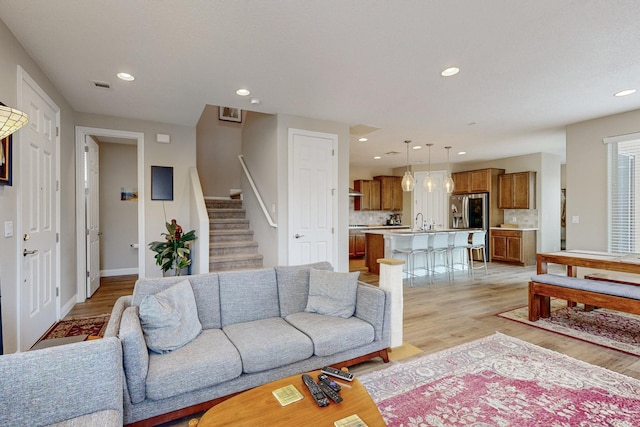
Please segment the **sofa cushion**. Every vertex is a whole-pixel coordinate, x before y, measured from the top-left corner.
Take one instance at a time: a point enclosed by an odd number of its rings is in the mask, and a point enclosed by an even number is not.
[[[146,383],[146,395],[149,399],[156,400],[162,399],[212,386],[236,378],[242,374],[242,363],[237,350],[220,329],[206,329],[190,343],[174,351],[164,354],[150,354],[149,361],[149,368]]]
[[[188,280],[184,280],[158,293],[147,295],[141,302],[139,308],[140,321],[148,348],[157,353],[164,353],[172,351],[185,345],[200,334],[202,327],[197,314],[197,309],[192,288]]]
[[[313,355],[313,344],[307,336],[279,317],[228,325],[222,329],[238,350],[242,359],[244,373],[253,373],[260,372],[286,365],[309,358]]]
[[[310,337],[313,342],[314,350],[314,354],[318,356],[328,356],[337,353],[355,348],[370,343],[374,341],[374,329],[371,324],[355,317],[346,319],[333,316],[328,316],[315,313],[300,312],[289,315],[285,320]]]
[[[345,273],[341,273],[311,268],[310,273],[308,302],[305,311],[311,313],[315,313],[346,318],[353,316],[356,305],[357,283],[359,272]]]
[[[223,327],[232,324],[280,316],[277,285],[274,268],[267,268],[256,270],[219,272],[221,317]]]
[[[149,359],[148,351],[140,324],[138,313],[138,307],[132,306],[125,309],[123,313],[120,325],[119,338],[121,342],[123,354],[123,366],[131,402],[135,404],[142,402],[145,398],[145,383],[147,375]]]
[[[280,316],[285,317],[290,314],[304,310],[306,306],[309,292],[309,282],[310,270],[312,267],[319,270],[333,270],[332,265],[328,262],[319,262],[317,263],[294,266],[285,266],[275,267],[280,305]]]

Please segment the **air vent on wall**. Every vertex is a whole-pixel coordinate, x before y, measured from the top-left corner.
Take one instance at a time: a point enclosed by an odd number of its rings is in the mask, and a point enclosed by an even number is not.
[[[97,81],[93,81],[94,86],[98,88],[105,89],[110,89],[110,83],[106,82]]]

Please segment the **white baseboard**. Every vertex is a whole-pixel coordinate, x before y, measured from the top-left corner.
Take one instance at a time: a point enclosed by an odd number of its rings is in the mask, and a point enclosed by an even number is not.
[[[61,307],[60,314],[60,319],[63,319],[71,310],[74,307],[77,302],[77,294],[74,294],[71,299],[69,299],[65,305]]]
[[[134,268],[111,269],[107,270],[101,270],[100,274],[102,278],[103,277],[121,276],[126,275],[135,275],[139,273],[139,269],[136,267]]]

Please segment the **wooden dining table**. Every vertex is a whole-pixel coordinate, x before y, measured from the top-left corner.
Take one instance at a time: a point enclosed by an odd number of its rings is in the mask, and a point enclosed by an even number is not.
[[[566,265],[567,272],[567,276],[577,277],[577,273],[578,267],[615,271],[626,273],[640,274],[640,254],[634,253],[617,253],[596,251],[582,250],[575,250],[563,251],[548,253],[537,253],[537,274],[544,274],[548,273],[548,264],[559,264]]]

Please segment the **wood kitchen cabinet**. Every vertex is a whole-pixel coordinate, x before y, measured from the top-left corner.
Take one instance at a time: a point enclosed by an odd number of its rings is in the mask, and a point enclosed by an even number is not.
[[[465,194],[471,192],[471,173],[467,171],[468,172],[460,172],[452,173],[451,176],[454,182],[454,189],[453,194]]]
[[[503,230],[491,229],[490,233],[491,239],[490,247],[491,249],[491,255],[490,260],[511,263],[526,266],[536,265],[536,230]]]
[[[361,233],[355,234],[349,234],[349,257],[352,258],[363,257],[365,254],[365,235]]]
[[[452,178],[455,184],[453,194],[481,193],[486,192],[490,193],[497,189],[497,177],[504,173],[504,169],[491,168],[453,173]]]
[[[380,197],[381,193],[380,188],[380,182],[376,180],[354,180],[354,189],[363,195],[354,198],[354,210],[359,211],[380,210]]]
[[[498,176],[498,207],[501,209],[535,209],[535,192],[536,172],[530,171],[525,172],[505,174]]]
[[[396,176],[375,176],[373,181],[378,181],[380,184],[380,209],[386,211],[403,211],[403,200],[402,177]]]

